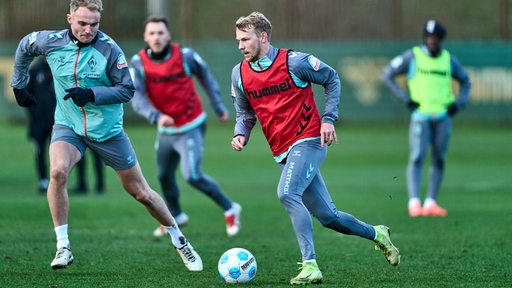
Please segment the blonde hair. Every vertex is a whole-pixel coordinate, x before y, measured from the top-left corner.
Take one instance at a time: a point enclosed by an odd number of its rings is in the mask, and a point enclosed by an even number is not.
[[[103,11],[102,0],[71,0],[70,3],[70,11],[71,13],[76,11],[77,9],[81,7],[85,7],[92,11],[96,11],[101,12]]]
[[[268,36],[268,39],[270,39],[272,28],[271,22],[260,12],[253,12],[247,16],[243,16],[238,19],[235,24],[236,28],[242,31],[246,32],[248,29],[253,28],[256,34],[256,35],[260,36],[262,32],[266,32]]]

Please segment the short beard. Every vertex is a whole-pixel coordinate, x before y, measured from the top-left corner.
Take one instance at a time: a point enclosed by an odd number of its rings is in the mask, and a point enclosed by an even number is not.
[[[247,61],[250,62],[255,62],[259,60],[260,59],[259,56],[261,53],[261,43],[258,43],[258,45],[257,50],[256,48],[254,55]]]

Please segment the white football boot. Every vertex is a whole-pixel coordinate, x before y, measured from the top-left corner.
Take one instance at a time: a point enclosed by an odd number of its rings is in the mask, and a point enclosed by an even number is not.
[[[61,269],[65,268],[73,263],[74,259],[70,249],[66,247],[63,247],[59,248],[54,259],[51,263],[51,266],[53,270]]]
[[[203,270],[203,266],[202,261],[199,255],[188,241],[186,241],[184,237],[180,237],[180,242],[181,242],[185,244],[184,246],[180,248],[176,248],[176,250],[182,259],[186,267],[189,271],[201,271]]]

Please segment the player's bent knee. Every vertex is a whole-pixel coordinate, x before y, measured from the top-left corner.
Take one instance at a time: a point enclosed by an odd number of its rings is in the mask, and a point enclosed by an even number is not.
[[[278,196],[280,203],[287,209],[293,207],[297,207],[297,205],[302,205],[302,201],[301,198],[296,196],[297,195],[280,193],[279,192]]]
[[[193,186],[195,185],[199,185],[203,180],[204,179],[202,174],[197,173],[193,175],[183,175],[183,179],[188,183]]]
[[[65,183],[67,180],[68,176],[67,172],[63,169],[57,169],[53,168],[50,172],[50,177],[51,181],[55,181],[55,183]]]

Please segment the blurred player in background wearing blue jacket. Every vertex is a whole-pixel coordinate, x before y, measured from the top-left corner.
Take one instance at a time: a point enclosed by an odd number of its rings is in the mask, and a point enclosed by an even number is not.
[[[26,88],[28,92],[38,98],[38,104],[27,108],[29,118],[28,129],[28,137],[33,140],[37,173],[39,181],[38,185],[39,193],[46,194],[49,184],[47,162],[47,148],[51,135],[52,127],[54,123],[54,115],[56,103],[55,97],[55,93],[53,85],[53,77],[49,66],[44,56],[40,58],[31,65],[29,71],[30,79]]]

